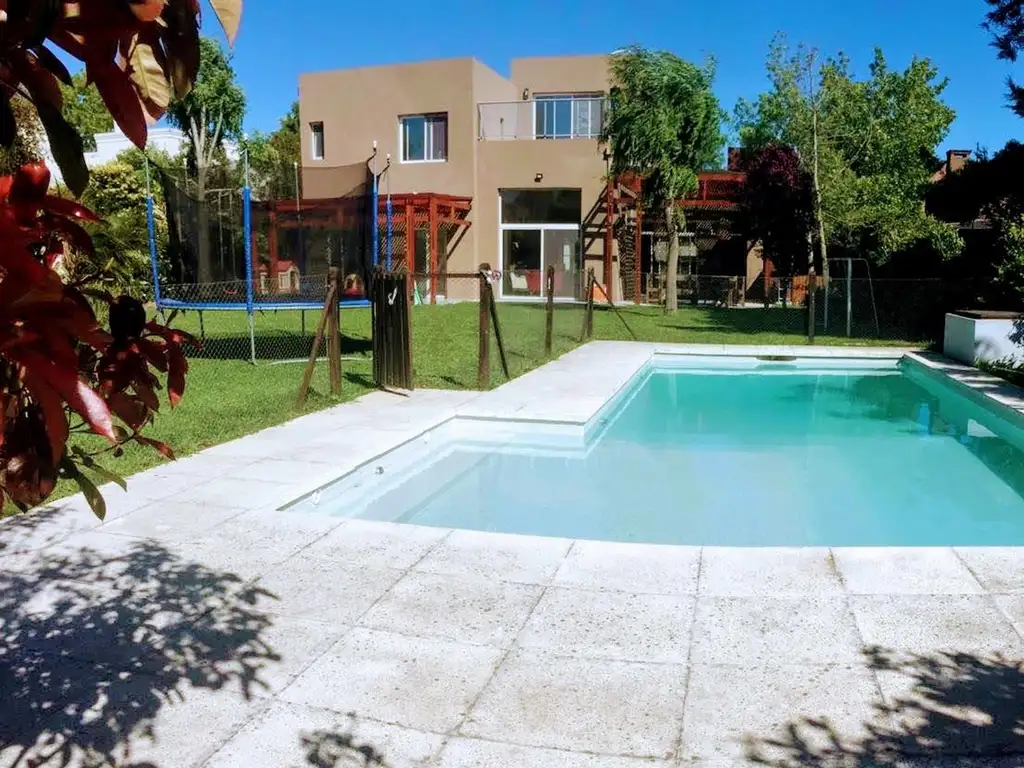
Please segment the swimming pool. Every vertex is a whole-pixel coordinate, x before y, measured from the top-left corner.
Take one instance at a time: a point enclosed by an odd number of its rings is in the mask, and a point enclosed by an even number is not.
[[[694,358],[654,359],[604,411],[586,435],[553,425],[454,420],[292,506],[360,518],[499,532],[652,543],[735,546],[877,546],[1024,545],[1024,430],[1017,414],[998,409],[914,361],[825,359],[769,362],[752,358]]]

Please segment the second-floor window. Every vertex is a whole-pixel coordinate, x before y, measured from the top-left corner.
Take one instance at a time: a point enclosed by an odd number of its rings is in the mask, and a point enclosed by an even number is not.
[[[447,160],[448,140],[448,122],[446,113],[406,116],[400,118],[401,144],[402,150],[401,154],[402,162],[441,162]]]
[[[315,160],[320,160],[324,159],[324,127],[322,122],[311,123],[311,157]]]
[[[603,123],[604,107],[604,97],[600,94],[548,94],[535,96],[535,136],[539,139],[596,138],[600,135]]]

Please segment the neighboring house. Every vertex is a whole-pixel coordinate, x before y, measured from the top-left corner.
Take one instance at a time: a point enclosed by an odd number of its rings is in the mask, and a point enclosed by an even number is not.
[[[121,153],[135,146],[115,124],[114,131],[95,135],[96,151],[84,154],[87,167],[92,168],[114,161]],[[178,155],[184,150],[187,140],[183,132],[175,128],[167,126],[158,126],[149,128],[147,147],[160,150],[173,157]],[[52,183],[62,183],[63,179],[44,136],[42,150],[45,162],[51,171]],[[229,142],[225,145],[228,157],[233,160],[237,160],[239,156],[237,145]]]
[[[931,177],[931,182],[936,183],[944,179],[948,174],[957,172],[963,168],[970,160],[971,150],[947,150],[946,159]]]
[[[557,298],[578,297],[587,268],[594,267],[597,281],[604,284],[609,266],[614,299],[639,298],[633,273],[640,274],[640,258],[620,265],[618,229],[614,239],[605,236],[609,210],[616,215],[628,208],[628,191],[618,185],[610,191],[606,183],[608,162],[599,141],[609,87],[607,55],[514,59],[506,78],[472,57],[302,74],[299,83],[304,197],[313,200],[348,195],[365,177],[365,164],[376,141],[378,172],[390,154],[391,166],[380,192],[399,199],[395,207],[397,225],[413,222],[417,235],[396,240],[395,257],[418,273],[439,273],[428,294],[476,295],[472,279],[450,279],[453,274],[476,272],[483,264],[501,272],[495,288],[501,298],[540,298],[545,291],[542,276],[549,265],[555,269],[554,291]],[[450,213],[441,213],[429,230],[413,206],[438,210],[448,200],[459,201]],[[651,244],[643,244],[646,264],[651,263]],[[745,255],[739,259],[736,274],[744,274]]]

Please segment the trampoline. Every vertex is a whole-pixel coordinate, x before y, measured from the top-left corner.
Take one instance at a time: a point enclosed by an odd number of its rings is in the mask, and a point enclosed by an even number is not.
[[[322,311],[326,300],[328,269],[338,267],[343,286],[338,303],[341,308],[370,307],[366,289],[372,271],[381,261],[391,265],[393,224],[390,200],[380,201],[379,190],[390,166],[390,157],[379,171],[376,143],[368,160],[341,170],[352,185],[348,194],[332,199],[303,200],[299,194],[296,168],[296,198],[284,200],[253,200],[247,153],[243,153],[245,186],[241,189],[212,189],[200,200],[190,194],[169,172],[160,171],[167,216],[169,278],[162,279],[158,257],[154,202],[150,169],[147,162],[147,217],[154,305],[161,317],[170,312],[197,312],[202,333],[204,312],[244,312],[248,317],[250,362],[256,362],[255,315],[272,312],[301,311],[304,334],[306,311]]]

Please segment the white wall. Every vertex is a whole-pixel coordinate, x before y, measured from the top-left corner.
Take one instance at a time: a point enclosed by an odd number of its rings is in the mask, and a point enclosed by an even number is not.
[[[991,362],[1010,358],[1021,359],[1024,349],[1010,340],[1015,328],[1015,320],[1002,318],[984,319],[972,318],[950,313],[946,315],[945,322],[943,351],[946,356],[972,366],[978,361]]]
[[[115,131],[95,135],[97,151],[84,154],[86,164],[90,169],[110,162],[116,159],[118,155],[134,146],[115,124]],[[182,151],[187,140],[182,132],[172,127],[150,127],[147,147],[161,150],[173,156]],[[42,148],[44,159],[51,172],[52,183],[62,183],[62,175],[44,138],[44,144]],[[225,146],[228,157],[232,160],[237,160],[239,156],[238,146],[232,142],[226,142]]]

